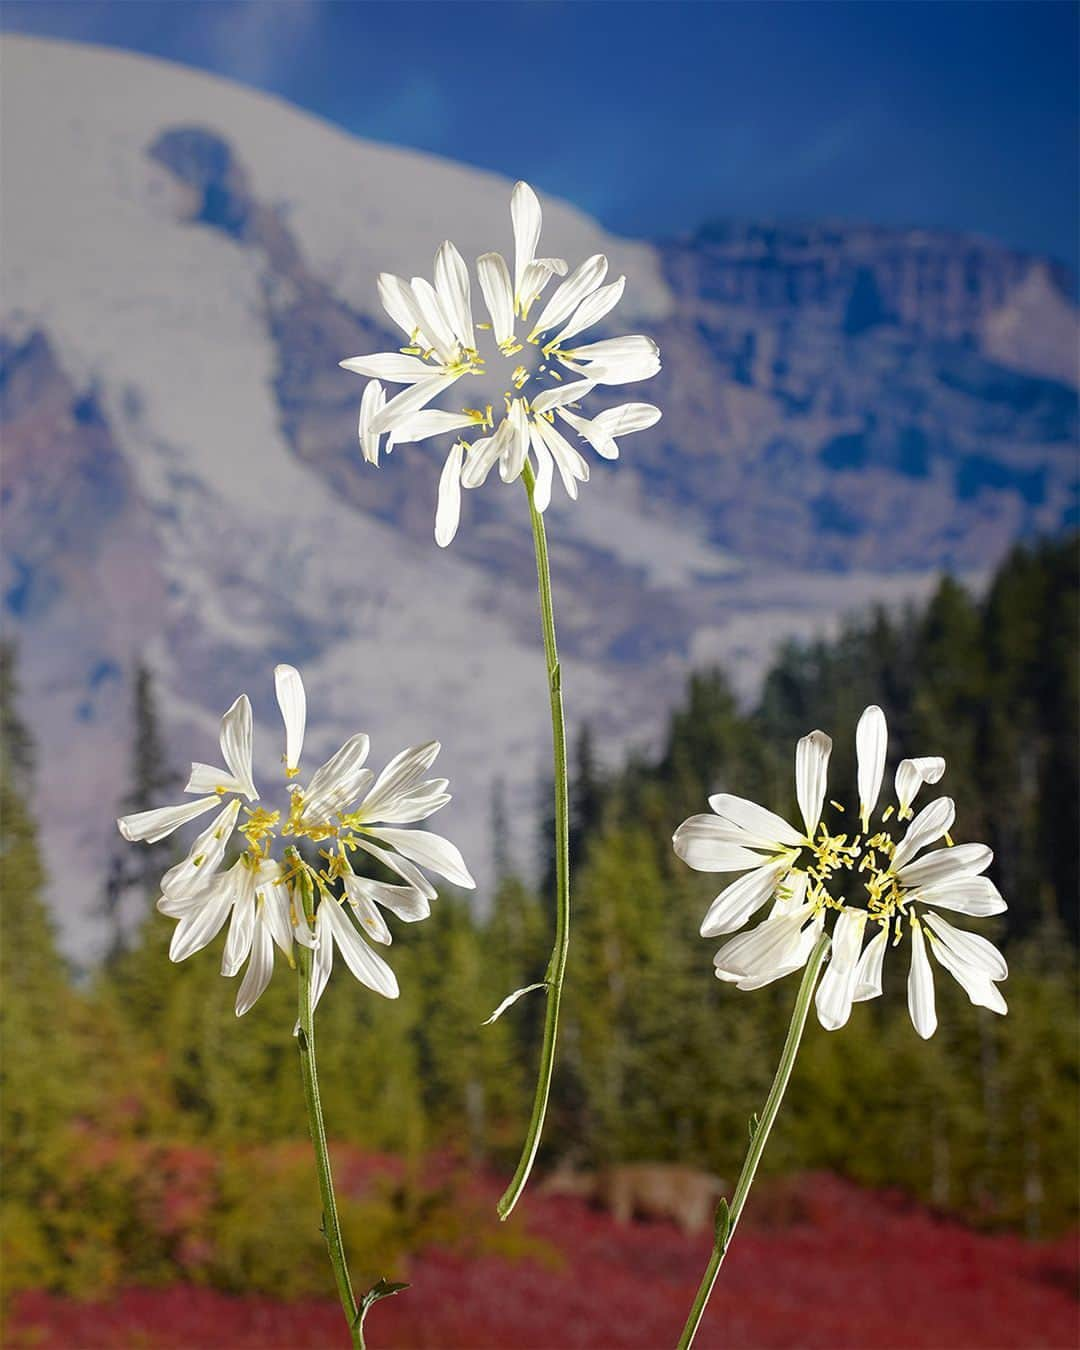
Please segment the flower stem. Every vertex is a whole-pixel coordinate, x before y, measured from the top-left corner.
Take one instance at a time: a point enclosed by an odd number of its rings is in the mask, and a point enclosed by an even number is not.
[[[771,1130],[779,1111],[797,1056],[815,987],[830,945],[830,938],[824,933],[819,939],[808,960],[799,990],[780,1061],[761,1116],[753,1126],[747,1155],[729,1208],[719,1209],[713,1250],[678,1343],[677,1350],[688,1350],[692,1344],[752,1185]]]
[[[322,1227],[341,1305],[347,1321],[354,1350],[364,1350],[364,1338],[346,1261],[338,1214],[322,1110],[315,1055],[314,1018],[311,1000],[312,951],[300,944],[297,949],[299,977],[299,1024],[298,1037],[305,1099],[316,1162],[322,1207]],[[302,866],[297,872],[297,884],[309,925],[315,917],[311,880]]]
[[[504,1221],[513,1210],[529,1178],[542,1135],[554,1065],[560,1007],[569,942],[570,911],[567,760],[560,671],[554,622],[549,563],[543,517],[536,507],[534,498],[535,480],[531,465],[527,461],[522,474],[528,496],[535,550],[542,628],[549,689],[553,749],[556,881],[556,922],[554,943],[544,980],[547,998],[539,1070],[530,1121],[517,1168],[496,1209]]]

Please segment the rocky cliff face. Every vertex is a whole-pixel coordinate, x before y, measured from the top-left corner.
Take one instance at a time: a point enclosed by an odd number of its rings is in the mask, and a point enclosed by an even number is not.
[[[5,306],[0,318],[0,391],[4,449],[4,625],[20,637],[30,716],[42,746],[41,813],[71,942],[93,938],[97,880],[126,773],[129,676],[135,653],[153,664],[179,755],[209,755],[217,714],[245,687],[267,719],[262,769],[275,773],[268,671],[281,658],[303,665],[312,685],[313,751],[363,724],[387,752],[412,737],[441,734],[459,797],[447,826],[484,871],[490,781],[503,777],[522,816],[518,849],[529,843],[534,782],[547,757],[530,542],[520,492],[494,484],[467,496],[467,517],[451,551],[437,552],[431,538],[438,460],[425,446],[400,446],[378,471],[362,463],[354,438],[360,383],[336,366],[340,357],[393,345],[374,293],[377,271],[423,272],[446,233],[469,255],[508,243],[507,184],[461,167],[363,144],[274,101],[202,75],[125,54],[11,39],[4,97],[18,112],[5,139]],[[664,407],[664,421],[627,442],[619,464],[597,464],[578,504],[555,503],[549,520],[571,712],[593,720],[611,752],[652,735],[691,663],[722,658],[748,694],[778,638],[823,630],[850,608],[920,594],[942,566],[980,574],[1018,537],[1076,521],[1076,314],[1070,279],[1052,264],[974,238],[867,228],[712,226],[693,239],[648,246],[610,238],[578,213],[552,202],[544,242],[570,258],[603,249],[629,281],[620,321],[658,337],[666,365],[645,396]]]

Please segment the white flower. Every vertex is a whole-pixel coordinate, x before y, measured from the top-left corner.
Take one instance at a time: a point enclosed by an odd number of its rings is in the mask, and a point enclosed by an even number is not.
[[[956,812],[951,798],[936,798],[915,815],[911,806],[922,784],[938,782],[945,771],[944,759],[931,757],[901,761],[895,776],[896,807],[888,806],[872,829],[884,775],[887,747],[886,717],[879,707],[866,708],[856,730],[859,832],[834,834],[822,820],[832,740],[818,730],[798,741],[795,757],[796,794],[804,828],[798,829],[765,808],[726,793],[708,799],[714,814],[690,817],[673,835],[675,852],[695,870],[742,874],[715,898],[700,927],[703,937],[737,933],[720,947],[714,961],[717,977],[745,989],[757,988],[803,967],[822,933],[831,924],[831,960],[815,994],[821,1025],[833,1030],[847,1023],[853,1003],[881,995],[885,951],[909,930],[912,944],[908,997],[912,1023],[924,1038],[937,1029],[933,977],[928,951],[962,985],[973,1003],[1003,1014],[1008,1008],[996,985],[1008,975],[1005,960],[991,942],[949,924],[937,911],[945,909],[980,918],[1001,913],[1007,906],[994,884],[982,875],[992,860],[991,850],[982,844],[953,845],[949,832]],[[886,825],[895,811],[897,820],[911,819],[905,834],[895,843]],[[738,932],[771,899],[769,916],[749,931]],[[944,838],[948,846],[923,852]]]
[[[423,868],[468,889],[475,884],[457,848],[440,835],[399,826],[420,823],[450,801],[447,779],[424,779],[441,748],[435,740],[400,752],[377,777],[365,764],[370,743],[363,732],[352,737],[301,786],[291,782],[287,812],[262,807],[252,776],[253,744],[251,705],[245,694],[223,717],[220,743],[227,770],[194,763],[186,791],[206,794],[197,801],[122,817],[117,824],[125,839],[155,842],[215,807],[221,808],[181,860],[163,875],[158,910],[178,920],[169,953],[177,963],[204,947],[229,923],[221,973],[232,977],[248,962],[236,1001],[237,1016],[249,1011],[271,980],[275,944],[293,964],[293,939],[313,948],[313,1002],[327,985],[335,944],[357,979],[388,998],[398,994],[394,973],[363,937],[388,945],[392,938],[377,905],[410,922],[426,918],[436,893]],[[287,735],[283,760],[287,781],[297,776],[306,728],[306,696],[298,670],[281,664],[275,669],[275,688]],[[288,866],[270,856],[277,835],[321,845],[322,868],[296,857]],[[390,884],[353,873],[352,859],[367,854],[395,874],[402,884]],[[314,931],[304,915],[297,870],[305,871],[316,899]],[[230,842],[237,832],[245,839],[242,853],[227,870],[221,871]]]
[[[539,512],[548,507],[555,471],[572,499],[589,476],[588,463],[555,424],[557,417],[605,458],[616,459],[618,438],[654,425],[661,411],[646,403],[627,403],[606,409],[591,419],[571,410],[598,385],[616,386],[648,378],[660,371],[659,349],[649,337],[634,335],[578,344],[571,341],[606,317],[623,295],[624,276],[606,284],[608,259],[597,253],[570,273],[564,259],[536,257],[542,221],[541,206],[531,186],[519,181],[510,198],[515,253],[513,276],[503,255],[492,251],[477,258],[476,276],[490,321],[474,325],[468,269],[453,243],[445,241],[435,255],[434,283],[382,273],[378,285],[382,305],[409,340],[401,350],[343,360],[342,367],[370,378],[362,396],[358,432],[365,460],[377,465],[382,437],[387,435],[387,447],[467,430],[474,439],[457,438],[440,475],[435,537],[441,547],[449,544],[458,530],[462,488],[480,487],[497,463],[504,483],[518,479],[531,453],[536,477],[534,500]],[[477,329],[491,330],[492,358],[505,362],[504,411],[496,420],[493,406],[435,409],[428,406],[464,377],[490,375],[487,360],[479,351]],[[554,276],[563,278],[531,323],[529,315]],[[382,382],[406,386],[388,401]]]

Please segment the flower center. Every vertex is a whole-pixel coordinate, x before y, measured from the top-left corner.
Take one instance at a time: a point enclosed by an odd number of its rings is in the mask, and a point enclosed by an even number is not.
[[[895,919],[899,923],[905,912],[907,893],[892,871],[892,859],[897,846],[888,830],[881,829],[874,833],[832,834],[823,820],[812,843],[808,848],[811,860],[805,867],[808,878],[806,900],[822,908],[842,909],[856,902],[849,896],[833,894],[838,885],[847,887],[854,879],[866,894],[861,904],[868,912],[871,920],[887,926]]]

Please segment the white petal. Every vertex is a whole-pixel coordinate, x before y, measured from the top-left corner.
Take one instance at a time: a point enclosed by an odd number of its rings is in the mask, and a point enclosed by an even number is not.
[[[461,493],[461,479],[464,451],[463,445],[459,441],[451,448],[440,476],[435,524],[435,541],[439,547],[447,547],[456,535],[460,519]]]
[[[709,805],[718,816],[734,824],[746,833],[748,846],[769,848],[774,850],[784,845],[797,847],[804,842],[804,837],[778,815],[751,801],[731,794],[722,793],[709,796]]]
[[[926,953],[924,937],[920,926],[916,923],[911,930],[912,949],[910,970],[907,984],[909,1012],[916,1031],[924,1040],[933,1035],[937,1027],[933,973]]]
[[[974,876],[986,870],[993,858],[992,850],[981,844],[964,844],[933,851],[898,868],[894,867],[898,879],[909,889],[936,885],[960,876]]]
[[[947,948],[959,962],[995,981],[1005,980],[1008,975],[1008,968],[1004,957],[995,945],[980,935],[956,928],[941,916],[933,913],[925,913],[923,920],[939,943]]]
[[[459,251],[451,241],[446,241],[440,246],[435,259],[434,272],[436,289],[455,336],[464,348],[474,350],[476,346],[472,319],[470,285],[467,267]]]
[[[204,814],[213,807],[220,804],[221,799],[217,794],[170,807],[157,808],[124,816],[117,820],[117,826],[123,838],[130,842],[140,842],[155,843],[171,834],[182,825]]]
[[[236,892],[230,926],[223,952],[221,970],[222,975],[228,977],[234,976],[250,952],[256,925],[256,918],[253,878],[250,868],[237,864],[236,881]]]
[[[729,885],[713,901],[702,922],[700,932],[703,937],[717,936],[736,931],[770,898],[790,867],[790,861],[785,858],[779,862],[756,868]]]
[[[437,895],[436,889],[418,868],[406,859],[376,845],[371,840],[358,836],[355,840],[357,846],[375,858],[390,870],[403,878],[411,888],[415,889],[428,901],[435,899]]]
[[[477,419],[472,413],[425,409],[398,423],[390,434],[388,451],[398,444],[418,443],[433,436],[469,427],[477,428]]]
[[[458,849],[449,840],[428,831],[381,828],[367,831],[371,836],[388,845],[407,859],[428,870],[443,876],[454,884],[467,889],[475,889],[475,882],[470,874]]]
[[[899,807],[899,818],[903,820],[909,813],[910,807],[923,783],[936,784],[944,774],[946,765],[943,757],[923,757],[902,760],[897,769],[895,780],[895,792]]]
[[[235,1009],[237,1017],[244,1015],[256,1002],[268,985],[273,971],[273,944],[269,929],[259,923],[255,929],[248,966],[237,994]]]
[[[887,726],[885,716],[881,708],[876,705],[871,705],[865,709],[859,720],[856,731],[857,776],[860,813],[863,830],[867,830],[869,818],[877,803],[884,771],[887,746]]]
[[[767,919],[756,927],[731,939],[720,948],[714,958],[714,966],[719,977],[738,982],[749,979],[765,982],[781,973],[790,973],[792,956],[801,946],[800,940],[804,924],[813,917],[812,906],[807,905],[789,914]]]
[[[513,482],[519,477],[523,469],[529,446],[529,429],[524,400],[515,399],[511,401],[507,419],[510,429],[506,451],[500,466],[500,475],[504,482]]]
[[[432,365],[416,356],[394,352],[386,352],[345,359],[339,362],[339,366],[351,372],[398,384],[415,384],[432,378],[438,372]]]
[[[363,732],[350,737],[339,750],[316,771],[304,792],[302,818],[305,823],[325,823],[333,813],[339,814],[353,804],[374,778],[373,774],[363,768],[369,751],[369,739]]]
[[[402,278],[390,273],[383,273],[378,276],[377,287],[380,301],[390,318],[399,325],[410,339],[416,337],[421,346],[429,346],[426,335],[418,331],[420,325],[415,299],[407,282]]]
[[[980,876],[968,877],[955,877],[931,887],[922,888],[913,895],[920,903],[963,913],[973,917],[986,917],[1005,912],[1007,904],[995,885],[987,878]]]
[[[399,802],[412,796],[421,782],[424,774],[433,764],[441,749],[440,742],[433,740],[418,746],[408,748],[400,752],[385,766],[361,806],[363,820],[388,822]]]
[[[243,784],[226,770],[199,762],[192,762],[189,778],[184,790],[188,792],[201,794],[214,793],[220,797],[228,793],[243,793]]]
[[[356,979],[363,984],[388,998],[397,998],[399,991],[397,981],[393,972],[383,959],[373,952],[341,909],[336,901],[325,898],[319,907],[318,918],[323,919],[325,910],[325,921],[346,964]]]
[[[951,798],[938,798],[926,806],[912,821],[904,837],[897,846],[891,862],[891,868],[895,873],[925,847],[935,842],[949,831],[955,819],[955,806]]]
[[[182,919],[174,931],[169,950],[170,960],[177,963],[205,947],[217,936],[229,915],[234,899],[234,889],[227,878],[219,878],[217,884],[207,889],[201,898],[201,903]]]
[[[235,779],[243,785],[242,791],[249,800],[256,800],[258,795],[252,777],[253,736],[252,713],[250,702],[246,694],[240,696],[222,718],[220,737],[220,747],[227,766]]]
[[[557,467],[566,492],[572,500],[576,500],[578,493],[577,481],[587,482],[589,477],[589,466],[582,457],[547,420],[541,417],[534,420],[534,428],[544,443]]]
[[[580,303],[600,286],[607,272],[608,264],[605,255],[597,254],[587,259],[557,287],[542,311],[530,334],[530,338],[556,327],[571,316]]]
[[[595,387],[590,380],[582,380],[557,385],[543,391],[530,401],[533,412],[538,413],[547,412],[580,400]]]
[[[974,1005],[983,1007],[1002,1015],[1007,1013],[1007,1003],[995,984],[984,971],[958,957],[955,951],[937,940],[931,932],[930,947],[936,959],[961,985]]]
[[[737,872],[759,867],[770,860],[758,853],[753,852],[743,844],[733,842],[731,828],[714,816],[702,814],[690,817],[680,825],[673,835],[673,847],[675,852],[687,865],[696,870],[710,872]]]
[[[498,346],[511,341],[514,335],[514,301],[508,268],[504,258],[498,253],[487,253],[477,258],[477,273],[482,293],[491,319],[494,338]]]
[[[864,948],[856,969],[855,982],[854,1001],[864,1001],[881,996],[883,964],[890,931],[888,926],[879,926],[878,930]]]
[[[442,392],[456,382],[460,375],[441,375],[409,387],[387,402],[379,412],[373,416],[369,425],[369,433],[374,436],[391,430],[405,422],[429,403]]]
[[[451,321],[435,288],[424,277],[412,277],[411,288],[419,307],[423,326],[441,363],[448,364],[454,361],[459,354],[457,341]]]
[[[290,915],[290,899],[287,887],[281,879],[283,869],[275,862],[269,861],[260,865],[256,883],[257,916],[270,933],[272,938],[287,958],[291,958],[293,939],[293,928]]]
[[[534,258],[541,231],[542,215],[540,204],[535,192],[527,183],[520,181],[515,184],[511,199],[511,213],[515,249],[514,288],[515,298],[520,302],[522,298],[522,285],[526,270]]]
[[[357,884],[360,879],[353,876],[344,876],[343,881],[344,889],[348,900],[368,936],[375,941],[385,944],[392,943],[392,935],[380,913],[362,886]]]
[[[603,340],[558,353],[560,360],[570,368],[599,383],[613,385],[649,378],[660,370],[659,348],[651,338],[638,334]]]
[[[461,483],[464,488],[471,489],[481,486],[486,480],[491,470],[505,451],[511,437],[511,428],[508,419],[504,417],[493,435],[473,441],[469,446],[461,474]]]
[[[834,928],[830,961],[816,992],[815,1001],[820,1023],[827,1030],[837,1030],[849,1020],[857,985],[861,945],[868,914],[863,909],[844,908],[838,917]]]
[[[336,902],[332,900],[324,900],[319,906],[315,918],[316,940],[312,958],[310,997],[313,1011],[318,1004],[325,990],[332,971],[334,941],[332,926],[328,917],[330,909],[336,909]]]
[[[824,927],[824,913],[818,913],[784,951],[780,962],[753,974],[740,976],[734,980],[739,990],[750,991],[763,987],[804,967],[812,951],[822,935]],[[714,972],[722,981],[734,978],[718,968]]]
[[[346,879],[346,886],[351,896],[354,891],[387,909],[405,922],[416,922],[427,918],[431,912],[429,899],[413,886],[400,886],[377,881],[364,877],[352,876]]]
[[[833,743],[830,737],[820,730],[816,730],[799,740],[796,747],[795,770],[797,799],[806,829],[807,838],[813,839],[819,823],[827,786],[827,771]]]
[[[520,311],[523,317],[527,316],[530,307],[542,292],[553,275],[565,276],[568,269],[565,260],[557,258],[534,259],[525,270],[517,297]]]
[[[240,806],[239,800],[234,797],[197,838],[185,858],[167,871],[161,880],[161,890],[167,895],[181,898],[203,889],[220,866],[234,830]]]
[[[625,276],[620,276],[616,281],[602,287],[584,299],[563,329],[552,339],[555,344],[560,346],[565,341],[592,326],[605,316],[621,299],[625,285]]]
[[[385,406],[386,399],[383,387],[377,380],[371,380],[365,387],[361,401],[358,425],[358,435],[364,460],[369,463],[378,464],[381,435],[371,431],[371,424]]]
[[[291,665],[280,664],[275,667],[274,673],[276,698],[282,715],[286,733],[285,765],[290,773],[295,772],[299,765],[306,729],[306,694],[299,671]]]
[[[653,405],[641,402],[631,402],[602,410],[593,421],[596,428],[602,432],[615,438],[651,427],[661,419],[661,410]]]
[[[610,460],[616,460],[619,456],[619,448],[613,437],[597,425],[597,419],[589,419],[573,413],[566,408],[561,407],[556,410],[560,418],[573,426],[584,439],[603,457]]]
[[[545,442],[538,429],[536,423],[532,421],[529,428],[530,445],[537,462],[536,478],[532,496],[533,504],[538,513],[543,514],[550,503],[554,466],[554,462]]]

